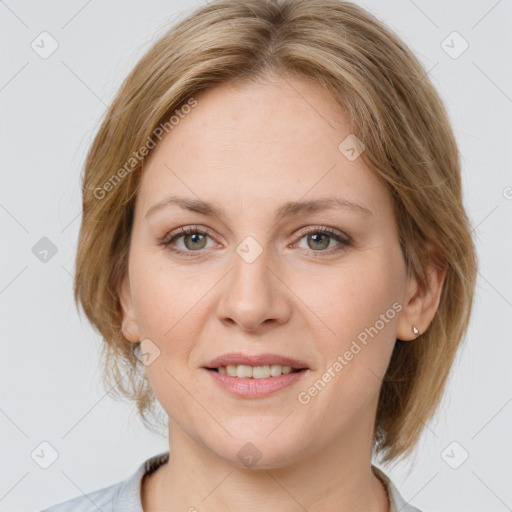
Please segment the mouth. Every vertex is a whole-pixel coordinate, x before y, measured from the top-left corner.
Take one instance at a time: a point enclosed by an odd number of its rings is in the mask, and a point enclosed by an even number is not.
[[[280,391],[297,386],[300,381],[303,381],[310,368],[295,368],[288,365],[276,365],[278,364],[253,366],[240,364],[242,365],[223,365],[216,367],[212,367],[202,368],[211,379],[212,383],[232,396],[245,399],[259,399],[271,396]]]
[[[225,354],[215,358],[202,367],[210,377],[213,383],[232,395],[247,399],[251,399],[267,397],[279,391],[296,385],[305,378],[310,369],[304,361],[277,354],[245,354],[241,352]]]
[[[232,377],[248,379],[258,379],[275,378],[292,373],[298,373],[306,370],[308,368],[297,368],[287,365],[281,365],[277,364],[253,366],[243,364],[237,365],[222,365],[218,367],[214,367],[206,368],[207,370]]]
[[[240,351],[235,353],[228,353],[217,357],[205,364],[203,368],[233,377],[248,378],[265,378],[287,374],[309,369],[308,365],[303,361],[282,355],[269,353],[263,354],[245,354]]]

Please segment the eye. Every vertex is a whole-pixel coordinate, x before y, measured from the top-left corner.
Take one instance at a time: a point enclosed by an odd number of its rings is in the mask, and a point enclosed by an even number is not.
[[[333,229],[326,227],[313,227],[302,230],[297,234],[303,236],[298,240],[306,239],[307,246],[306,250],[311,253],[325,253],[330,254],[342,250],[351,245],[350,239]],[[333,248],[331,243],[334,239],[339,244]]]
[[[299,240],[292,245],[296,246],[302,239],[306,239],[307,246],[306,252],[315,256],[322,256],[336,253],[351,245],[350,238],[331,228],[323,226],[304,228],[298,232]],[[211,238],[212,234],[209,230],[200,226],[188,226],[181,227],[169,234],[160,244],[177,254],[189,257],[200,256],[202,250],[207,249],[207,239]],[[182,247],[177,246],[181,238],[182,240]],[[333,240],[338,242],[337,246],[332,244]],[[210,247],[215,246],[214,242]]]
[[[181,227],[177,230],[169,234],[161,244],[173,252],[187,256],[196,256],[190,253],[198,252],[206,248],[207,237],[210,237],[210,231],[199,226],[189,226],[185,227]],[[174,245],[179,239],[183,239],[183,244],[184,248],[179,248]]]

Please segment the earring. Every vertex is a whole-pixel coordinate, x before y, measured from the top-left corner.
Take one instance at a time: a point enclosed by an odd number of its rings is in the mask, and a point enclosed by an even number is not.
[[[412,331],[414,335],[418,335],[419,333],[419,331],[415,325],[412,326]]]

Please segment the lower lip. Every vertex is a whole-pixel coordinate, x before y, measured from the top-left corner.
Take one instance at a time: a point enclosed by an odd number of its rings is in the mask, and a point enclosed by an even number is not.
[[[233,377],[226,374],[222,374],[214,370],[205,369],[211,376],[215,383],[219,385],[221,388],[238,396],[246,398],[259,398],[264,397],[294,384],[304,377],[308,370],[306,369],[300,371],[287,374],[283,374],[277,377],[273,377],[258,379]]]

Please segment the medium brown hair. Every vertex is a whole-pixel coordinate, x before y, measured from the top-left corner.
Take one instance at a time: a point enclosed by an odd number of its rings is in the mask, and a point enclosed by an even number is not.
[[[402,249],[408,269],[423,283],[429,261],[447,268],[439,308],[427,330],[412,342],[397,341],[380,392],[375,424],[374,449],[384,463],[410,454],[419,439],[425,424],[438,408],[455,355],[468,325],[476,276],[476,257],[469,224],[462,199],[459,153],[446,110],[420,62],[397,36],[367,11],[349,2],[334,0],[212,0],[175,25],[151,47],[126,78],[105,117],[87,155],[83,178],[83,212],[77,251],[74,290],[75,303],[104,338],[105,385],[118,384],[117,394],[135,401],[144,423],[151,428],[148,413],[154,410],[155,400],[143,367],[134,353],[134,344],[125,339],[121,331],[122,315],[118,287],[127,267],[135,198],[147,155],[140,159],[141,149],[154,139],[155,130],[203,91],[229,81],[253,81],[278,72],[315,81],[342,106],[350,123],[350,129],[367,147],[360,157],[384,182],[392,195]]]

